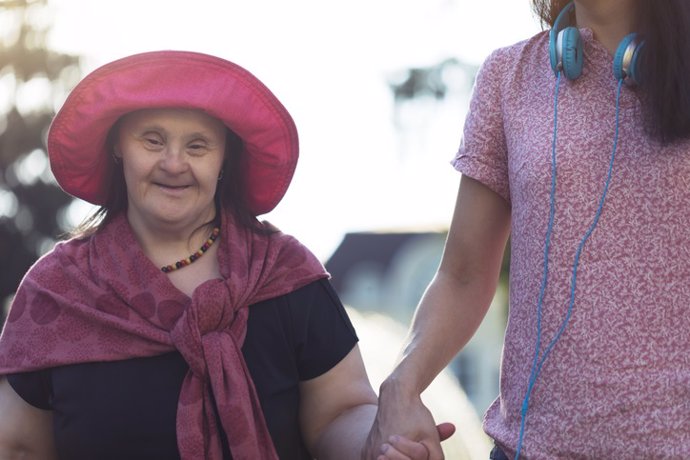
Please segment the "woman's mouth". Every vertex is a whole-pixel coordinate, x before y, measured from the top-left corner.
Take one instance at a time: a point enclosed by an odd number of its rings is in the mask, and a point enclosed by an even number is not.
[[[183,191],[187,189],[192,186],[185,184],[174,184],[158,183],[154,183],[154,185],[166,191],[171,192],[179,192]]]

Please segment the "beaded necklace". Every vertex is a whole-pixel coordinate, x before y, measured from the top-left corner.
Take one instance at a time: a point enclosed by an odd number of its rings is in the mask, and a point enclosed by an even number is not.
[[[191,264],[200,258],[213,244],[219,236],[220,232],[220,227],[215,227],[209,237],[200,248],[200,249],[186,258],[182,259],[178,261],[173,264],[161,267],[161,272],[168,273],[179,269]]]

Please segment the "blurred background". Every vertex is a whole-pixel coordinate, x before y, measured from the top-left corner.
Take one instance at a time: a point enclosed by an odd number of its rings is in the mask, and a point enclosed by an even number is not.
[[[460,177],[449,164],[457,148],[474,76],[483,59],[494,49],[528,37],[541,30],[527,0],[351,0],[347,2],[259,0],[143,0],[97,1],[75,0],[0,0],[0,291],[0,304],[6,312],[16,287],[30,265],[72,227],[94,210],[89,204],[64,195],[53,179],[45,152],[45,137],[50,121],[72,87],[88,72],[109,61],[138,52],[162,49],[192,50],[218,55],[246,67],[274,91],[294,117],[300,134],[301,158],[291,187],[279,208],[264,217],[302,241],[324,262],[357,327],[365,360],[375,389],[394,364],[414,308],[439,263]],[[498,393],[498,369],[506,311],[506,285],[502,282],[487,318],[475,337],[424,395],[436,418],[455,422],[459,431],[445,446],[449,459],[488,459],[489,444],[480,429],[481,415]]]

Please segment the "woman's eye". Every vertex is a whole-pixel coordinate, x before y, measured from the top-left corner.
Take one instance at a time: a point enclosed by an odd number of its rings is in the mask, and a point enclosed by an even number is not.
[[[145,139],[144,140],[147,145],[154,147],[158,147],[163,145],[163,144],[162,140],[156,137],[148,136],[143,138]]]
[[[193,143],[188,146],[189,150],[192,154],[199,154],[204,153],[207,149],[207,145],[203,143]]]

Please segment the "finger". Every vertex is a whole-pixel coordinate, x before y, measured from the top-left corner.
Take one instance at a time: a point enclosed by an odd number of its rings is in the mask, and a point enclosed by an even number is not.
[[[428,452],[428,460],[441,460],[445,459],[443,451],[441,447],[440,442],[426,441],[420,441],[426,448]]]
[[[456,430],[456,428],[454,424],[447,422],[437,425],[437,430],[439,435],[440,441],[444,441],[454,434]]]
[[[428,457],[424,449],[424,455],[421,457],[410,457],[406,455],[399,451],[394,447],[390,444],[386,443],[382,445],[382,454],[378,459],[387,460],[426,460]]]
[[[390,445],[396,450],[414,460],[424,460],[428,458],[428,452],[424,444],[409,439],[403,436],[396,435],[389,438]]]

